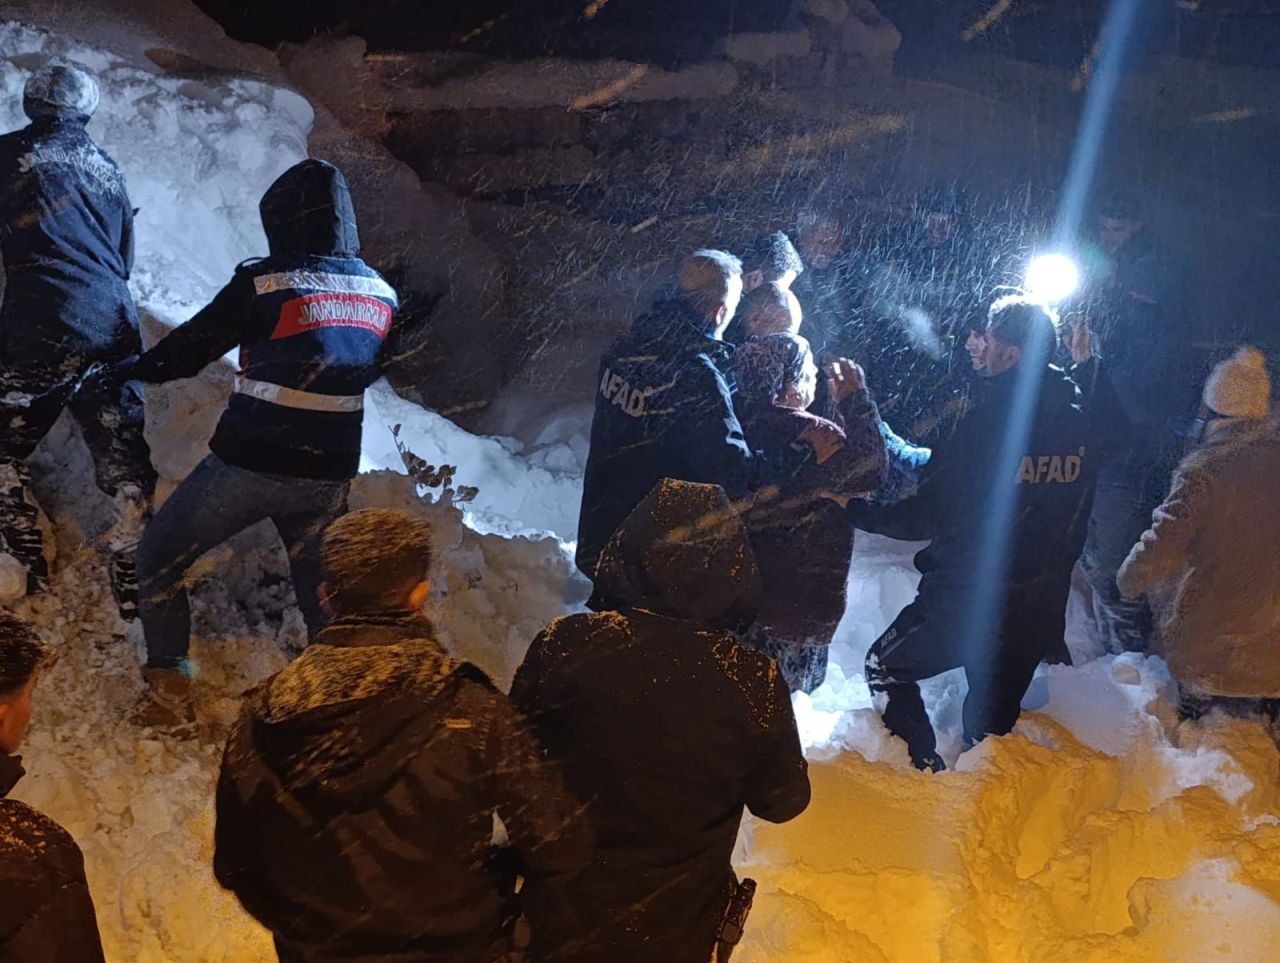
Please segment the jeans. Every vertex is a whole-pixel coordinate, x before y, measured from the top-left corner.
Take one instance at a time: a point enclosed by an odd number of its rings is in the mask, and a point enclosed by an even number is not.
[[[149,668],[176,668],[183,664],[189,650],[190,622],[189,598],[184,582],[187,572],[202,555],[265,518],[273,522],[288,552],[295,594],[312,640],[327,621],[319,602],[319,587],[323,580],[322,538],[329,524],[345,512],[349,483],[285,477],[248,471],[228,464],[211,454],[182,482],[156,514],[144,534],[138,550],[139,609],[147,645]]]
[[[112,498],[128,485],[144,506],[150,504],[157,478],[143,433],[144,417],[143,400],[135,384],[121,383],[92,370],[91,360],[71,355],[53,364],[0,367],[0,548],[26,566],[35,590],[44,587],[48,578],[36,503],[30,492],[30,477],[25,463],[67,407],[78,423],[94,463],[97,486]]]
[[[1105,650],[1112,653],[1149,650],[1154,618],[1145,600],[1129,600],[1122,596],[1116,583],[1117,573],[1131,550],[1152,522],[1152,513],[1164,498],[1169,487],[1175,459],[1150,452],[1131,450],[1122,452],[1104,464],[1100,471],[1081,562],[1081,570],[1093,592],[1093,614],[1099,641]]]

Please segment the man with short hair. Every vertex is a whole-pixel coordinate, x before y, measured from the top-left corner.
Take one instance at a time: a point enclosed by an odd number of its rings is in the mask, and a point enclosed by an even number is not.
[[[785,232],[777,231],[756,241],[743,258],[744,265],[743,274],[744,293],[749,294],[765,284],[775,283],[788,291],[792,283],[804,270],[804,264],[798,251]]]
[[[32,123],[0,138],[0,254],[3,258],[3,299],[0,303],[0,548],[26,567],[29,593],[44,591],[50,578],[26,461],[66,408],[74,415],[93,458],[98,487],[116,502],[117,521],[108,541],[113,589],[123,618],[137,615],[133,552],[154,492],[156,477],[143,434],[143,403],[137,389],[105,374],[104,368],[141,353],[138,322],[128,282],[133,260],[133,211],[122,172],[85,130],[99,103],[98,83],[84,70],[69,65],[51,65],[36,72],[25,85],[23,108]]]
[[[450,658],[421,609],[428,595],[432,547],[429,526],[405,512],[370,508],[334,521],[324,536],[325,597],[335,619],[296,661],[249,692],[228,741],[218,786],[214,866],[217,877],[274,936],[282,962],[408,960],[418,963],[495,963],[508,949],[508,927],[515,914],[514,875],[523,875],[522,907],[536,929],[547,916],[541,896],[550,879],[585,864],[590,843],[557,775],[508,702],[478,667]],[[502,852],[492,844],[495,813],[506,828],[511,848]]]
[[[1040,660],[1062,657],[1070,574],[1083,542],[1095,475],[1089,426],[1077,402],[1077,387],[1049,361],[1056,345],[1054,322],[1044,307],[1025,300],[1007,297],[992,304],[981,349],[973,359],[986,379],[974,405],[927,464],[917,495],[896,505],[860,514],[856,522],[862,529],[904,539],[933,539],[915,560],[923,575],[918,596],[867,653],[867,679],[873,691],[885,700],[882,718],[890,731],[906,741],[913,762],[921,769],[944,768],[917,683],[947,670],[964,666],[970,686],[963,713],[966,744],[1010,731],[1018,717],[1022,697]]]
[[[16,963],[100,963],[104,958],[93,903],[88,889],[81,850],[64,828],[24,803],[6,798],[24,774],[18,752],[31,719],[33,694],[42,672],[56,660],[55,652],[37,637],[30,624],[0,609],[0,960]]]
[[[686,258],[679,267],[675,296],[658,302],[634,322],[630,331],[618,339],[600,361],[590,450],[585,471],[576,560],[580,571],[593,579],[598,555],[621,522],[662,477],[722,485],[731,497],[741,497],[779,469],[748,449],[732,405],[730,389],[724,374],[733,350],[720,339],[738,307],[742,292],[741,265],[737,258],[720,250],[703,249]]]

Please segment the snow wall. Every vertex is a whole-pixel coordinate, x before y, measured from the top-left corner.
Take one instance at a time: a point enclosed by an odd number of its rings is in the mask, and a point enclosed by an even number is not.
[[[738,850],[739,869],[761,883],[741,958],[748,963],[991,961],[1249,961],[1271,959],[1280,940],[1280,753],[1262,725],[1219,717],[1175,728],[1167,675],[1158,658],[1119,657],[1042,671],[1027,698],[1028,712],[1016,732],[956,759],[960,678],[943,676],[927,692],[952,773],[917,774],[877,721],[860,669],[864,650],[914,593],[913,546],[860,534],[850,580],[850,609],[837,637],[829,683],[795,704],[811,759],[815,802],[800,819],[781,827],[746,822]],[[255,529],[204,561],[194,593],[201,738],[182,742],[141,731],[122,721],[139,689],[136,643],[119,624],[90,538],[101,517],[83,454],[64,426],[41,451],[43,491],[65,554],[52,596],[18,606],[62,650],[63,659],[42,684],[20,795],[66,825],[82,845],[110,961],[271,961],[270,940],[216,884],[211,873],[212,791],[223,734],[244,688],[282,666],[303,635],[278,549],[267,529]],[[136,294],[152,329],[182,321],[228,277],[234,263],[263,250],[255,203],[270,179],[304,154],[311,110],[300,97],[264,83],[222,74],[176,80],[143,63],[8,22],[0,25],[0,119],[12,128],[25,71],[52,53],[86,64],[104,80],[104,107],[92,130],[125,168],[140,215]],[[352,505],[400,505],[431,519],[440,546],[434,605],[444,641],[506,683],[532,637],[551,617],[580,605],[586,588],[569,563],[586,429],[581,417],[540,412],[546,430],[534,446],[471,435],[378,387],[370,395],[364,468]],[[200,458],[230,372],[215,373],[149,396],[157,465],[174,482]],[[407,475],[391,429],[398,424],[400,443],[432,465],[456,465],[452,490],[428,489]]]

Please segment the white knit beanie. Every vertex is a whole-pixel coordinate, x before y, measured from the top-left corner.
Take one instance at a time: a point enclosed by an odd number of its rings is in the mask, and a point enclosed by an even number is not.
[[[1223,417],[1261,419],[1268,416],[1270,408],[1271,384],[1266,368],[1264,355],[1254,347],[1241,347],[1229,358],[1216,365],[1206,382],[1203,394],[1204,404],[1214,413]]]

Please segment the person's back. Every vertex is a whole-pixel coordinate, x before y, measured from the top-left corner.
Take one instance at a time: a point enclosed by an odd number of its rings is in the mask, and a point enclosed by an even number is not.
[[[507,701],[477,667],[450,660],[410,601],[425,595],[426,530],[399,513],[373,511],[346,516],[331,527],[324,547],[335,599],[356,599],[359,609],[343,605],[339,617],[299,659],[251,691],[229,739],[218,786],[215,870],[221,883],[236,893],[247,910],[274,933],[282,960],[494,963],[506,949],[505,927],[514,913],[513,876],[504,878],[493,842],[494,813],[501,817],[533,888],[548,874],[577,866],[585,856],[585,842],[569,825],[574,809]],[[380,581],[394,595],[397,581],[383,573],[412,564],[421,555],[419,567],[400,585],[409,596],[395,611],[384,605],[365,607]]]
[[[1216,413],[1203,442],[1180,463],[1165,502],[1155,511],[1152,526],[1133,549],[1118,574],[1119,587],[1128,597],[1147,596],[1155,611],[1161,651],[1180,685],[1199,695],[1242,698],[1280,698],[1280,486],[1280,422],[1268,414],[1270,386],[1260,353],[1247,349],[1217,367],[1205,392],[1206,406]]]
[[[135,349],[137,320],[127,283],[133,256],[132,210],[124,179],[118,167],[93,141],[83,126],[98,104],[97,86],[83,72],[56,67],[41,76],[60,89],[44,94],[29,90],[24,103],[33,123],[0,139],[0,254],[3,258],[5,282],[0,312],[0,359],[6,364],[56,363],[68,355],[95,355],[104,360],[118,360]]]
[[[381,349],[390,331],[397,302],[396,292],[359,257],[360,244],[350,192],[341,171],[324,161],[306,160],[287,170],[266,192],[259,207],[271,255],[240,265],[231,281],[207,308],[146,353],[130,373],[143,382],[158,383],[191,376],[239,344],[240,374],[209,448],[226,462],[248,470],[309,479],[346,480],[356,473],[360,451],[363,391],[381,375]]]
[[[670,477],[722,485],[734,496],[745,494],[750,480],[747,469],[751,458],[732,408],[729,387],[721,371],[733,350],[717,337],[734,315],[742,286],[736,259],[719,252],[698,252],[682,265],[681,295],[659,302],[635,321],[631,330],[616,341],[600,363],[578,534],[577,565],[582,572],[592,578],[598,556],[617,526],[661,478]]]
[[[591,865],[558,892],[562,913],[541,939],[535,928],[534,958],[541,960],[628,963],[702,963],[710,957],[733,886],[730,859],[744,805],[760,818],[782,822],[799,814],[808,803],[809,786],[786,686],[771,660],[742,644],[728,627],[749,620],[758,583],[745,532],[718,488],[665,481],[627,518],[601,557],[597,588],[612,611],[555,620],[534,642],[513,684],[512,698],[530,718],[549,755],[562,763],[569,788],[586,801],[598,835]]]

